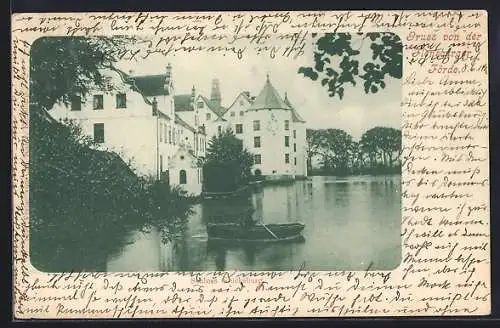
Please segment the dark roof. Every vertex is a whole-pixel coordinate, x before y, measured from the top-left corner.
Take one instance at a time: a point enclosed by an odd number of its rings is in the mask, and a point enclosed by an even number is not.
[[[175,115],[175,123],[180,125],[192,132],[195,133],[197,132],[196,129],[191,126],[183,120],[176,114]]]
[[[152,103],[142,91],[137,87],[135,83],[131,83],[134,82],[131,80],[129,75],[119,69],[115,68],[114,67],[114,71],[117,72],[123,82],[128,84],[129,86],[130,84],[131,89],[139,93],[142,97],[146,104],[151,105],[152,105]]]
[[[146,97],[158,96],[165,95],[169,95],[169,89],[164,87],[168,82],[166,81],[167,77],[164,73],[160,75],[133,76],[128,76],[128,82],[133,85],[135,85],[140,92]]]
[[[255,99],[252,104],[249,110],[266,109],[290,109],[290,107],[285,103],[271,83],[268,76],[265,84],[263,88],[259,94]]]
[[[194,110],[193,105],[191,102],[191,94],[183,94],[179,95],[175,95],[174,98],[174,102],[175,112],[192,111]]]
[[[147,98],[149,97],[154,97],[154,95],[147,95],[144,91],[140,89],[136,82],[136,77],[132,77],[124,72],[116,68],[112,69],[118,73],[123,82],[128,84],[129,86],[130,84],[131,89],[139,93],[142,97],[145,103],[151,106],[153,106],[154,101],[149,101],[151,100]],[[168,115],[162,112],[161,110],[157,109],[157,111],[158,115],[166,118],[169,120],[171,119]],[[156,75],[159,76],[161,75]]]
[[[285,92],[285,96],[284,100],[285,104],[291,108],[292,112],[292,118],[293,122],[302,122],[304,123],[305,121],[298,113],[294,107],[290,102],[288,99],[287,95]]]
[[[209,99],[205,97],[200,95],[200,96],[210,109],[219,117],[220,117],[229,109],[220,105],[217,101],[209,100]]]

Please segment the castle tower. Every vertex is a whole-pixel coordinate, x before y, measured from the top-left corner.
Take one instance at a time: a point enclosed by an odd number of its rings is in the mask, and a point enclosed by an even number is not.
[[[292,116],[291,108],[288,106],[272,84],[268,73],[264,86],[250,106],[245,115],[245,130],[244,142],[246,147],[255,155],[254,162],[253,173],[276,178],[295,175],[294,164]]]
[[[220,83],[218,79],[216,78],[214,78],[212,82],[212,84],[211,95],[210,100],[220,106],[221,104],[221,100]]]

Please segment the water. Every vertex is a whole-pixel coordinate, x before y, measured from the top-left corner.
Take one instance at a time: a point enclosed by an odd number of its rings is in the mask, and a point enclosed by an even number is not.
[[[231,270],[281,271],[296,270],[302,266],[309,270],[363,270],[369,268],[376,270],[390,270],[397,267],[401,260],[401,213],[400,176],[357,176],[344,178],[328,177],[316,177],[283,185],[257,187],[250,195],[230,200],[212,200],[196,205],[195,211],[182,234],[175,242],[163,243],[159,231],[133,233],[129,245],[107,260],[106,271],[186,271]],[[230,220],[243,215],[252,215],[254,219],[265,223],[304,222],[306,226],[302,234],[305,240],[286,244],[214,245],[207,238],[206,223],[221,220]]]

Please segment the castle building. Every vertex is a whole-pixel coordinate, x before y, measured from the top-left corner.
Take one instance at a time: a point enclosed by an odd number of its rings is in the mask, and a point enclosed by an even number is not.
[[[268,76],[260,93],[253,98],[248,91],[241,92],[227,108],[223,106],[219,79],[213,79],[210,98],[197,93],[194,85],[189,93],[176,95],[171,67],[169,63],[164,74],[139,76],[117,70],[106,72],[111,78],[114,91],[92,90],[86,98],[74,94],[70,105],[56,104],[49,112],[52,117],[59,120],[68,119],[78,122],[84,134],[94,139],[97,149],[114,151],[130,164],[138,175],[166,181],[171,185],[178,185],[193,195],[201,195],[203,182],[203,161],[206,155],[208,139],[230,127],[245,146],[254,156],[253,174],[272,179],[303,177],[307,175],[306,154],[306,132],[305,123],[286,95],[282,98],[272,84]]]
[[[267,76],[265,83],[258,96],[252,97],[248,91],[241,92],[234,100],[229,107],[223,107],[219,79],[213,79],[210,99],[202,95],[197,96],[194,108],[176,108],[177,114],[187,122],[196,127],[200,127],[206,132],[207,138],[211,138],[226,129],[231,128],[237,137],[241,139],[244,145],[254,156],[254,164],[252,170],[255,175],[262,175],[269,179],[297,178],[307,176],[306,145],[306,131],[305,122],[288,98],[287,94],[282,98]]]
[[[78,95],[73,96],[70,106],[57,104],[48,112],[56,119],[68,119],[77,121],[80,125],[83,133],[93,138],[97,148],[117,152],[125,161],[129,161],[138,175],[159,179],[166,180],[172,185],[179,185],[193,195],[199,195],[202,190],[202,160],[205,155],[206,143],[206,135],[203,129],[197,129],[183,120],[175,111],[175,92],[172,73],[172,67],[169,63],[164,74],[140,76],[136,76],[117,70],[109,71],[106,75],[111,77],[114,88],[112,92],[106,92],[102,90],[93,90],[85,99]],[[194,88],[183,105],[193,110],[196,93]]]

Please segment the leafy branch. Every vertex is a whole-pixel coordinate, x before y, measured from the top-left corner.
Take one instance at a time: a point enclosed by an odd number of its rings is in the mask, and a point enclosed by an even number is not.
[[[383,32],[385,33],[357,33],[363,46],[365,40],[369,40],[372,53],[371,62],[364,63],[360,71],[360,49],[353,49],[353,38],[351,33],[327,33],[315,40],[314,66],[308,67],[303,66],[298,69],[298,73],[315,81],[319,80],[322,87],[326,88],[329,96],[343,99],[346,86],[356,86],[358,82],[363,82],[365,94],[376,93],[387,86],[385,80],[387,76],[397,79],[402,77],[402,41],[396,34]],[[312,35],[317,38],[317,33]]]

